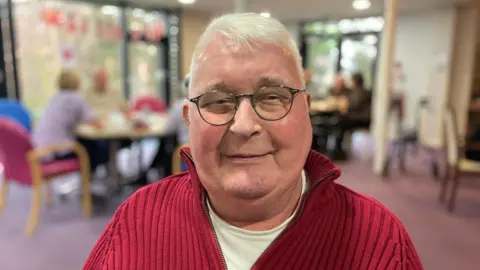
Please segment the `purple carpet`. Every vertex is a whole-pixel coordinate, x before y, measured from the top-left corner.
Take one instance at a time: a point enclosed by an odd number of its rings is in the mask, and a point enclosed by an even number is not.
[[[339,182],[355,190],[374,197],[388,207],[402,220],[410,234],[426,269],[443,270],[459,269],[466,270],[480,269],[480,179],[465,178],[459,192],[457,207],[455,214],[448,214],[437,201],[439,184],[430,178],[427,160],[423,154],[408,160],[407,165],[408,174],[402,175],[393,167],[390,179],[383,180],[373,174],[371,167],[371,154],[360,149],[371,149],[364,140],[353,138],[355,156],[351,161],[339,164],[343,172]],[[79,203],[74,200],[54,204],[52,208],[43,210],[37,230],[32,238],[26,237],[23,232],[29,211],[30,191],[19,188],[12,188],[4,213],[0,217],[0,270],[52,270],[81,269],[83,262],[106,224],[118,202],[112,204],[109,208],[98,211],[94,217],[87,219],[82,217]]]

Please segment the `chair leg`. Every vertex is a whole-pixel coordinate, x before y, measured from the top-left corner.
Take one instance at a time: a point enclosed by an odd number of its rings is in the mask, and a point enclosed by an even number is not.
[[[50,209],[53,203],[53,198],[54,194],[52,185],[50,182],[45,184],[46,197],[46,201],[45,202],[47,207]]]
[[[89,168],[85,167],[84,166],[81,170],[82,191],[82,203],[83,215],[87,217],[91,216],[92,212],[92,199],[91,192],[90,177],[90,173],[91,175]]]
[[[392,158],[388,157],[387,158],[383,165],[382,172],[382,178],[388,178],[389,176],[390,169],[391,159]]]
[[[438,180],[438,179],[440,175],[438,165],[436,161],[432,161],[431,166],[431,173],[434,179],[434,180]]]
[[[34,181],[33,190],[33,194],[31,204],[31,210],[29,218],[27,222],[26,230],[25,232],[27,236],[31,236],[33,233],[37,225],[41,207],[41,198],[42,188],[41,183],[38,182],[40,181]]]
[[[458,192],[459,180],[460,182],[458,175],[458,171],[456,168],[453,170],[452,181],[452,185],[451,192],[448,204],[448,210],[449,212],[453,212],[455,207],[457,194]]]
[[[403,173],[407,172],[406,171],[405,162],[406,148],[407,146],[405,142],[401,142],[399,145],[398,149],[399,167],[400,171]]]
[[[8,194],[8,187],[9,183],[4,179],[2,182],[1,186],[0,195],[0,215],[3,211],[5,206],[7,194]]]
[[[452,166],[448,165],[447,166],[446,171],[444,177],[442,178],[441,187],[439,198],[439,201],[443,203],[445,200],[445,198],[450,180],[450,177],[452,169],[453,169]]]

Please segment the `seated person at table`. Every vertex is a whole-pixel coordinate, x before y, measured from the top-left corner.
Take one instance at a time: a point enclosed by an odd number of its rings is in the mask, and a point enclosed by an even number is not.
[[[313,73],[312,69],[308,68],[307,67],[304,71],[305,82],[306,86],[306,91],[310,93],[312,95],[312,99],[315,99],[322,98],[322,96],[319,92],[320,88],[318,84],[317,84],[312,80],[313,74]]]
[[[173,106],[169,109],[167,123],[165,124],[166,136],[160,138],[160,145],[147,171],[147,173],[150,169],[162,167],[164,176],[167,176],[171,174],[172,160],[172,156],[179,145],[187,144],[189,140],[189,130],[183,119],[183,110],[185,99],[188,95],[188,90],[190,81],[190,77],[188,74],[182,83],[181,98],[174,102]],[[147,176],[146,172],[137,178],[132,184],[143,186],[148,184]],[[182,170],[187,170],[186,165],[182,160]]]
[[[332,87],[330,88],[329,95],[325,100],[327,102],[335,104],[336,110],[342,114],[346,114],[348,110],[348,96],[351,91],[348,87],[346,87],[345,81],[343,76],[339,74],[337,75],[336,75],[333,81]]]
[[[85,121],[98,128],[101,128],[101,122],[94,116],[92,111],[79,92],[80,84],[80,77],[74,70],[66,69],[61,72],[58,79],[58,84],[59,92],[51,98],[33,132],[33,137],[34,143],[36,148],[46,147],[57,144],[75,142],[75,129],[78,124]],[[108,147],[101,142],[88,140],[77,140],[85,147],[90,159],[91,170],[93,173],[97,166],[108,161]],[[58,153],[52,158],[59,159],[66,159],[74,157],[72,153]]]
[[[332,86],[330,89],[330,96],[337,97],[341,96],[345,96],[351,91],[346,86],[344,77],[342,75],[338,74],[334,77],[334,78]]]
[[[364,79],[362,73],[354,73],[351,78],[351,84],[348,92],[346,92],[346,97],[348,101],[348,111],[342,118],[340,124],[339,131],[336,135],[335,149],[333,153],[334,158],[339,159],[343,159],[347,157],[342,147],[344,136],[346,132],[354,129],[363,127],[368,128],[370,124],[371,112],[371,98],[364,86]]]
[[[120,91],[113,90],[108,88],[108,82],[107,73],[102,69],[100,69],[95,72],[94,77],[94,84],[92,88],[85,92],[85,97],[87,102],[90,106],[95,114],[100,117],[104,117],[112,112],[116,112],[120,111],[124,113],[127,118],[130,118],[130,111],[127,102]]]
[[[94,77],[94,83],[93,87],[84,93],[86,101],[92,109],[94,114],[98,117],[102,118],[106,118],[109,114],[117,112],[121,112],[127,120],[132,120],[132,112],[129,108],[128,104],[126,100],[121,92],[108,88],[108,80],[107,73],[101,68],[95,72]],[[119,141],[122,148],[130,146],[132,142],[130,139],[124,139]],[[109,142],[105,141],[102,143],[108,146]]]
[[[169,110],[168,119],[166,125],[166,134],[175,134],[177,137],[177,144],[182,145],[188,143],[189,137],[189,130],[183,118],[183,108],[185,100],[187,97],[190,78],[188,74],[185,79],[182,83],[182,89],[181,96],[178,100],[174,102],[173,106]]]

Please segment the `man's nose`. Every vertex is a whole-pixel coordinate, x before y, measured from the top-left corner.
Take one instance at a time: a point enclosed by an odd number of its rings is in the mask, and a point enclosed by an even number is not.
[[[259,118],[254,110],[250,99],[241,99],[239,102],[237,111],[233,120],[233,122],[230,126],[230,131],[237,134],[249,137],[260,131],[261,127],[259,123]]]

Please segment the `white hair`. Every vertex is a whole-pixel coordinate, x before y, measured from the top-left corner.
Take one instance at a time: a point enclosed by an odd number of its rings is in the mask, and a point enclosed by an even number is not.
[[[220,34],[225,37],[234,42],[239,46],[250,50],[260,42],[282,46],[290,52],[294,58],[296,64],[296,68],[301,79],[304,85],[304,79],[302,65],[302,60],[296,43],[285,26],[276,19],[262,16],[256,13],[235,13],[221,16],[211,21],[200,38],[193,53],[190,69],[191,73],[191,81],[193,81],[196,71],[195,67],[197,58],[203,51],[206,45],[213,40]]]

